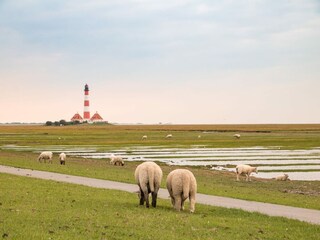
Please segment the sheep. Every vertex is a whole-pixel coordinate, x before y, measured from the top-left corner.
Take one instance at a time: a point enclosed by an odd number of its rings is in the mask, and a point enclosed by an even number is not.
[[[147,135],[143,135],[145,136],[142,136],[142,140],[147,140]]]
[[[198,135],[198,139],[202,138],[201,137],[201,135]]]
[[[110,160],[111,158],[110,163],[111,165],[124,166],[124,162],[122,158],[123,157],[117,156],[116,156],[113,154],[111,154]]]
[[[167,177],[166,184],[168,190],[171,198],[171,201],[173,208],[177,210],[177,211],[184,210],[184,203],[187,198],[189,198],[190,204],[190,213],[193,213],[195,211],[195,207],[197,187],[197,183],[195,178],[192,172],[188,170],[184,169],[177,169],[172,171],[171,171]]]
[[[65,153],[60,153],[59,157],[60,163],[61,165],[65,165],[66,155]]]
[[[138,165],[135,171],[134,176],[135,174],[135,179],[139,187],[139,192],[138,196],[140,200],[140,205],[144,205],[144,202],[146,202],[146,208],[149,208],[149,193],[151,193],[152,197],[152,207],[156,207],[157,200],[157,196],[160,186],[163,174],[161,169],[156,163],[152,162],[145,162],[139,165]]]
[[[290,180],[288,177],[288,174],[284,174],[282,175],[281,175],[275,178],[275,180],[279,181],[283,181]]]
[[[46,152],[41,152],[38,158],[38,160],[40,163],[42,159],[45,163],[48,158],[48,162],[51,163],[52,163],[52,159],[53,153],[48,151],[44,151]]]
[[[241,135],[239,134],[234,134],[233,137],[237,139],[240,139]]]
[[[250,165],[246,165],[242,164],[244,165],[237,165],[236,167],[237,181],[239,181],[239,175],[244,174],[246,175],[246,181],[251,181],[250,176],[251,173],[254,172],[258,173],[258,171],[257,167],[251,167]]]
[[[164,138],[169,139],[170,138],[171,139],[172,138],[172,134],[169,134]]]

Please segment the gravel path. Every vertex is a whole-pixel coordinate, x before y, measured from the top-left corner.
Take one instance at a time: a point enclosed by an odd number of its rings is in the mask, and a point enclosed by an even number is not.
[[[201,194],[197,194],[196,198],[198,203],[215,206],[230,208],[236,208],[251,212],[257,212],[271,216],[280,216],[292,219],[294,219],[320,225],[320,211],[316,210],[293,207],[281,205],[249,201],[223,197]],[[17,168],[0,165],[0,172],[22,176],[51,180],[70,183],[99,188],[120,190],[130,192],[134,192],[138,190],[138,185],[112,181],[83,177],[49,172]],[[169,195],[167,189],[160,189],[158,196],[159,198],[168,199]]]

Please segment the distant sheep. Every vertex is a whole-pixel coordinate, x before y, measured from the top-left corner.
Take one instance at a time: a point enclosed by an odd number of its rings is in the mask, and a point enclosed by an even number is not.
[[[147,140],[147,135],[143,135],[145,136],[142,136],[142,140]]]
[[[111,154],[110,160],[111,158],[110,163],[111,165],[122,166],[124,166],[124,162],[122,158],[123,157],[117,156],[116,156],[113,154]]]
[[[239,181],[239,175],[244,174],[246,175],[246,181],[251,181],[250,176],[251,173],[254,172],[258,173],[258,171],[257,167],[252,167],[249,165],[239,165],[237,166],[236,167],[237,181]]]
[[[146,207],[149,208],[149,193],[151,193],[152,197],[152,206],[156,208],[157,196],[160,186],[163,174],[161,169],[156,163],[152,162],[145,162],[139,165],[138,165],[135,171],[135,179],[139,187],[139,193],[140,205],[143,205],[145,201],[146,203]]]
[[[240,139],[241,135],[239,134],[234,134],[233,137],[237,139]]]
[[[167,134],[165,138],[167,139],[171,139],[173,137],[172,134],[168,134],[168,136]]]
[[[66,154],[64,153],[60,153],[59,157],[60,163],[61,165],[65,165],[66,158]]]
[[[197,183],[195,178],[192,172],[188,170],[184,169],[176,169],[169,173],[167,177],[166,184],[168,190],[171,198],[172,205],[177,211],[184,210],[184,203],[187,198],[189,198],[190,204],[190,211],[192,214],[195,210],[195,207],[197,187]]]
[[[288,174],[284,174],[282,175],[281,175],[275,178],[277,181],[284,181],[291,180],[287,177],[289,177]]]
[[[201,135],[198,135],[198,139],[202,138],[201,137]]]
[[[38,158],[38,160],[40,163],[43,159],[43,162],[46,162],[47,159],[49,163],[52,163],[52,159],[53,153],[48,151],[44,151],[46,152],[41,152]]]

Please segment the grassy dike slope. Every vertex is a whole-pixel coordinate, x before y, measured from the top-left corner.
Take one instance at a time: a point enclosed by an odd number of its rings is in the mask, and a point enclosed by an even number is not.
[[[265,216],[260,214],[222,208],[197,205],[195,214],[190,214],[186,212],[176,212],[172,210],[168,200],[159,200],[157,209],[147,209],[138,205],[137,195],[118,191],[96,189],[75,185],[8,175],[0,174],[0,233],[4,239],[318,239],[320,232],[319,226],[282,218]]]
[[[298,207],[314,209],[320,210],[319,200],[320,192],[320,181],[289,181],[285,182],[262,179],[255,179],[251,182],[244,182],[246,181],[237,182],[234,173],[227,172],[213,171],[203,167],[188,167],[194,174],[197,180],[199,193],[230,197],[248,200],[272,203]],[[56,157],[53,164],[41,164],[36,161],[37,154],[25,152],[0,151],[0,164],[11,166],[47,171],[104,179],[129,183],[134,183],[134,171],[136,167],[141,162],[127,162],[124,167],[111,166],[106,160],[99,160],[76,158],[69,157],[65,166],[59,165]],[[159,163],[162,169],[164,174],[162,183],[162,187],[165,188],[165,179],[169,172],[179,167],[165,165]]]

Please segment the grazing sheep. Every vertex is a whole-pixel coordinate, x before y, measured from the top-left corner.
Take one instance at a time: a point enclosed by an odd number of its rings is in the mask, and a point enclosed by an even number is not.
[[[277,181],[282,181],[291,180],[288,178],[288,174],[285,174],[281,175],[275,178]]]
[[[177,211],[184,210],[184,203],[187,198],[189,198],[190,204],[190,211],[192,214],[195,210],[195,206],[197,187],[197,183],[195,178],[192,172],[188,170],[184,169],[176,169],[169,173],[167,177],[166,184],[168,190],[171,198],[172,205]]]
[[[111,154],[110,160],[111,158],[110,163],[111,165],[124,166],[124,162],[122,158],[123,157],[117,156],[116,156],[113,154]]]
[[[251,181],[250,175],[253,171],[254,172],[258,173],[258,171],[257,167],[252,167],[249,165],[237,165],[236,167],[237,181],[239,181],[239,175],[244,174],[246,175],[246,181]]]
[[[239,134],[234,134],[233,137],[237,139],[240,139],[241,135]]]
[[[164,138],[169,139],[170,138],[171,139],[172,138],[172,134],[169,134]]]
[[[40,163],[42,159],[44,161],[45,163],[48,158],[48,162],[52,163],[52,159],[53,153],[48,151],[44,151],[46,152],[41,152],[38,158],[38,160]]]
[[[61,165],[65,165],[66,155],[65,153],[60,153],[59,157],[60,163]]]
[[[142,140],[147,140],[147,135],[143,135],[145,136],[142,136]]]
[[[145,201],[146,203],[146,207],[149,208],[149,193],[151,193],[152,197],[152,206],[156,208],[157,196],[160,186],[163,174],[161,169],[156,163],[152,162],[145,162],[139,165],[138,165],[135,171],[135,179],[138,185],[140,190],[138,195],[140,200],[140,205],[143,205]]]

